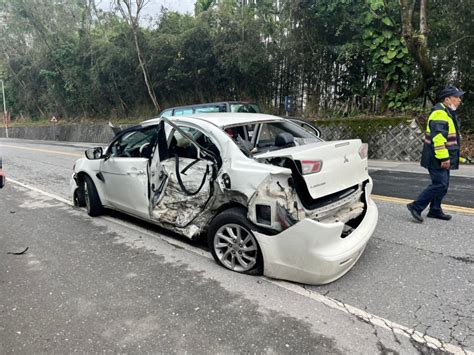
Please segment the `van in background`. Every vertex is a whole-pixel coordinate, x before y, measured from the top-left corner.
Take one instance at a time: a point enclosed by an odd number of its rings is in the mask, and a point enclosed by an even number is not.
[[[175,107],[170,108],[163,110],[158,117],[184,116],[197,113],[206,113],[229,112],[257,113],[262,113],[257,103],[234,101],[225,101],[223,102],[217,102],[201,104],[197,104]]]

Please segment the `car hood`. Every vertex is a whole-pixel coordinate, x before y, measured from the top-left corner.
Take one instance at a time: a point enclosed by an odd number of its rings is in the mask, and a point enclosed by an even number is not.
[[[322,162],[322,166],[320,172],[302,175],[312,198],[314,199],[328,195],[345,189],[363,182],[368,179],[368,162],[367,158],[361,158],[359,153],[362,143],[359,139],[351,140],[324,142],[320,142],[272,151],[256,155],[255,159],[264,159],[278,157],[286,157],[294,161],[317,160]]]

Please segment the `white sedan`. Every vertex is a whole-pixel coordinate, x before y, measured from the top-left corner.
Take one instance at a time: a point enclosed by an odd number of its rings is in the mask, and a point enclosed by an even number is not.
[[[372,181],[368,174],[367,146],[357,139],[331,142],[324,142],[289,120],[264,114],[215,113],[178,117],[152,119],[120,132],[106,148],[97,147],[86,151],[86,157],[75,162],[72,185],[75,205],[86,206],[89,215],[96,216],[104,212],[104,207],[120,211],[154,223],[191,238],[207,235],[210,250],[217,263],[233,271],[250,274],[263,274],[269,277],[310,284],[324,284],[336,280],[350,270],[362,253],[376,226],[378,215],[377,207],[371,199]]]

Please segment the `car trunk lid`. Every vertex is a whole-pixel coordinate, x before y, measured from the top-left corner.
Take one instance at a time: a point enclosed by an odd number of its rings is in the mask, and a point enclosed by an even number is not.
[[[314,199],[322,197],[348,188],[361,183],[368,178],[368,163],[367,158],[361,158],[359,151],[362,144],[359,139],[352,140],[321,142],[304,145],[272,151],[256,155],[255,159],[266,159],[280,157],[285,157],[291,159],[297,163],[304,161],[322,161],[321,171],[315,173],[311,173],[302,175],[310,196]]]

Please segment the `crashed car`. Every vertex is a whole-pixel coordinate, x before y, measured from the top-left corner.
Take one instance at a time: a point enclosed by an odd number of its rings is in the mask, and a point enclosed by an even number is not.
[[[291,121],[272,115],[240,113],[203,114],[153,119],[120,132],[106,148],[98,147],[87,150],[86,157],[75,162],[72,183],[73,200],[76,206],[86,206],[89,216],[98,216],[107,208],[118,210],[154,223],[190,238],[207,237],[210,250],[217,263],[233,271],[250,274],[263,274],[269,277],[309,284],[324,284],[334,281],[349,271],[360,257],[376,226],[378,217],[377,207],[370,197],[373,184],[368,174],[368,146],[357,139],[340,141],[325,142]]]

